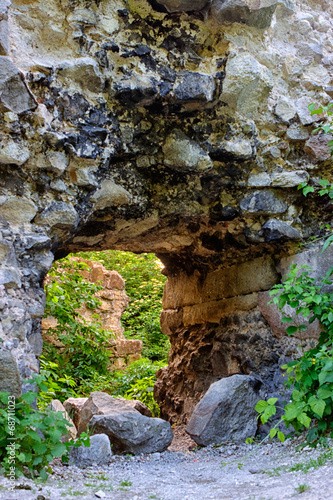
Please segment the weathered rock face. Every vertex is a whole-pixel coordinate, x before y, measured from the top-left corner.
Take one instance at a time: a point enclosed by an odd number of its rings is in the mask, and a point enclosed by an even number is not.
[[[325,200],[305,202],[296,185],[310,177],[331,176],[331,160],[324,152],[324,138],[314,141],[311,135],[320,115],[311,116],[307,105],[313,101],[326,105],[332,97],[332,4],[328,0],[295,2],[288,0],[216,0],[209,2],[117,0],[79,5],[71,1],[12,1],[0,1],[0,233],[1,355],[6,360],[0,380],[5,381],[8,373],[25,378],[38,371],[38,357],[41,352],[40,320],[43,314],[44,296],[41,284],[54,259],[79,250],[121,249],[137,252],[155,252],[164,262],[169,280],[165,296],[164,328],[172,343],[169,369],[160,376],[157,392],[165,416],[183,412],[186,418],[210,383],[229,374],[269,373],[272,382],[278,369],[278,358],[292,353],[292,340],[275,336],[259,311],[257,294],[268,290],[280,277],[275,270],[281,257],[297,253],[297,240],[318,233],[318,227],[331,216]]]

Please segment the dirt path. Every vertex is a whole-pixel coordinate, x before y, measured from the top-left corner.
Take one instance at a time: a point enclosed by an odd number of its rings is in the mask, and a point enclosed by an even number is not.
[[[287,442],[283,445],[278,443],[263,445],[256,454],[248,458],[244,458],[253,448],[249,445],[240,445],[230,444],[217,447],[209,447],[195,450],[169,451],[148,456],[132,457],[114,456],[108,467],[94,467],[82,469],[72,466],[53,465],[53,472],[45,484],[38,484],[26,479],[17,481],[17,488],[23,487],[31,489],[15,489],[14,493],[8,490],[9,481],[1,476],[0,481],[0,498],[7,500],[41,500],[48,499],[52,500],[77,498],[88,499],[102,498],[116,500],[206,500],[210,499],[219,500],[283,500],[299,498],[303,500],[333,500],[333,442],[331,441],[328,448],[306,449],[299,453],[295,452],[295,443]],[[221,464],[236,461],[226,466]],[[238,469],[238,462],[243,464]]]

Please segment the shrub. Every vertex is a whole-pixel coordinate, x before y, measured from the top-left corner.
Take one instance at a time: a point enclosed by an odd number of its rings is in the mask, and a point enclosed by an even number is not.
[[[0,463],[10,478],[18,477],[26,473],[25,467],[33,479],[36,470],[42,480],[46,480],[49,472],[48,465],[54,458],[61,457],[66,461],[70,446],[79,446],[83,444],[89,446],[89,438],[85,435],[75,442],[72,440],[65,443],[60,442],[62,436],[67,435],[70,425],[61,412],[56,412],[46,409],[38,411],[34,406],[37,394],[33,391],[28,391],[16,399],[7,392],[0,392]],[[29,381],[36,388],[47,391],[42,374]]]

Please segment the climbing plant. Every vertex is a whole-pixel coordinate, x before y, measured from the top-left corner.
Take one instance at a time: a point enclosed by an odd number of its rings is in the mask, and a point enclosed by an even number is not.
[[[281,367],[286,373],[286,387],[292,388],[291,401],[284,406],[282,418],[287,427],[292,426],[297,431],[307,430],[307,442],[312,445],[325,441],[327,435],[333,436],[333,301],[332,282],[333,266],[326,275],[318,279],[313,276],[313,271],[310,267],[293,265],[282,283],[274,286],[270,293],[272,300],[282,311],[286,305],[295,310],[295,315],[304,318],[303,324],[295,324],[294,318],[284,314],[281,322],[289,324],[286,331],[289,336],[297,334],[301,337],[309,325],[318,320],[321,332],[315,347],[304,351],[300,358]],[[299,186],[305,197],[311,193],[333,199],[333,185],[327,180],[319,180],[317,185],[304,183]],[[267,401],[259,401],[256,408],[261,417],[261,421],[265,423],[276,414],[277,398],[272,398]],[[321,107],[311,104],[309,108],[312,114],[320,114],[325,113],[329,117],[333,115],[333,103],[326,107]],[[322,250],[323,253],[333,241],[333,236],[331,228],[329,224],[324,227],[329,233],[315,240],[324,239]],[[328,123],[320,123],[315,132],[321,131],[326,134],[333,132],[333,121],[330,117]],[[270,431],[271,438],[277,435],[282,441],[286,438],[276,424]],[[333,141],[329,141],[328,146],[333,150]]]

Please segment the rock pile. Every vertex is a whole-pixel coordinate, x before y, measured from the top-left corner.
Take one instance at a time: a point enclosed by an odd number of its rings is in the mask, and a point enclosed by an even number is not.
[[[129,453],[136,455],[143,453],[152,453],[165,451],[171,443],[173,436],[170,423],[158,418],[152,418],[150,410],[140,401],[119,399],[102,392],[94,392],[87,398],[70,398],[64,402],[63,406],[57,401],[50,404],[57,411],[62,411],[72,426],[76,427],[78,436],[83,432],[89,431],[93,436],[91,451],[83,446],[72,450],[71,457],[74,463],[87,465],[89,462],[104,463],[111,454],[109,450],[111,444],[112,453]],[[69,420],[68,414],[74,419]],[[109,444],[107,446],[105,435]]]

